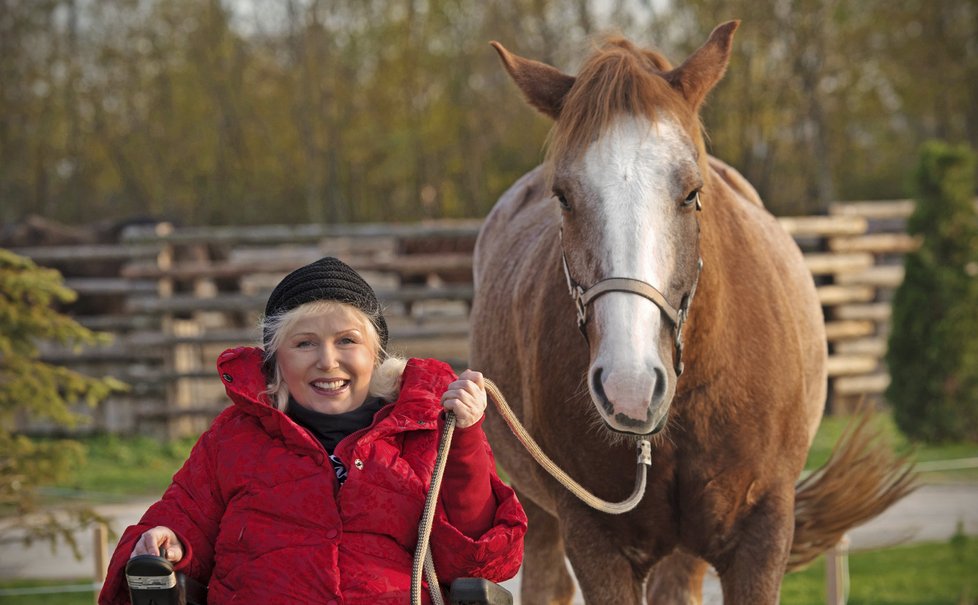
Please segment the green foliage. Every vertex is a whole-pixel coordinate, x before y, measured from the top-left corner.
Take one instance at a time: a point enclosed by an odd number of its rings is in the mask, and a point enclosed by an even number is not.
[[[71,470],[81,463],[84,449],[78,442],[69,440],[39,441],[16,432],[17,420],[23,418],[44,419],[60,425],[76,426],[83,417],[71,408],[80,403],[95,404],[114,390],[123,389],[124,385],[116,380],[91,378],[65,368],[50,365],[40,360],[40,346],[53,343],[75,347],[104,343],[107,337],[89,331],[55,310],[54,305],[72,301],[76,295],[65,287],[58,271],[37,267],[32,261],[0,248],[0,513],[22,515],[35,511],[38,507],[37,488],[39,484],[64,481]],[[63,525],[51,517],[39,526],[33,537],[51,538],[68,533]],[[84,522],[92,519],[90,513],[82,512],[78,519]]]
[[[978,443],[978,276],[978,219],[973,202],[975,193],[975,154],[967,148],[932,142],[923,147],[917,177],[919,193],[915,210],[908,223],[908,232],[921,238],[921,247],[905,256],[905,279],[894,296],[892,327],[886,359],[892,379],[886,394],[893,407],[896,423],[909,437],[930,442],[967,440]]]

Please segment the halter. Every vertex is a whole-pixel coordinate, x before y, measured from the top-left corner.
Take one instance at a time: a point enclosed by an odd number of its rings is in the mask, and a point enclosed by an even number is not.
[[[659,308],[673,326],[675,355],[674,366],[677,378],[683,373],[684,367],[682,360],[683,347],[682,334],[684,325],[688,317],[689,310],[703,266],[703,259],[698,257],[696,274],[691,288],[682,298],[679,308],[673,307],[662,293],[649,283],[638,279],[622,277],[613,277],[601,279],[588,288],[584,288],[571,276],[563,247],[561,226],[559,233],[561,260],[569,291],[576,307],[578,328],[587,340],[586,327],[588,305],[601,296],[610,292],[622,292],[636,294],[649,300]]]

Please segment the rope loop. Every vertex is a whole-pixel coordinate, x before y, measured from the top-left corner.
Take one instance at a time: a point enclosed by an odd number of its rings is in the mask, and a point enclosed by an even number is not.
[[[623,501],[615,503],[606,501],[595,496],[573,479],[549,458],[521,424],[497,386],[490,379],[485,379],[486,391],[513,433],[536,462],[564,487],[590,507],[609,514],[622,514],[633,510],[643,498],[647,482],[647,471],[652,462],[650,441],[641,438],[637,443],[637,460],[635,486],[632,494]],[[440,440],[429,490],[418,530],[418,538],[412,571],[411,590],[411,604],[421,605],[422,577],[422,567],[429,586],[429,591],[434,605],[445,605],[435,570],[430,548],[430,536],[442,480],[457,419],[453,413],[447,412]]]

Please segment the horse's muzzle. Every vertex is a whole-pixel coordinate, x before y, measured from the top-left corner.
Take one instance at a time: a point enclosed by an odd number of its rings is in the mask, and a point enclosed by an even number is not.
[[[664,427],[668,414],[668,404],[665,372],[657,369],[653,372],[652,383],[648,388],[638,389],[635,393],[615,387],[611,394],[605,384],[606,376],[601,368],[594,368],[591,373],[589,384],[593,401],[609,429],[618,433],[633,435],[650,435],[658,432]]]

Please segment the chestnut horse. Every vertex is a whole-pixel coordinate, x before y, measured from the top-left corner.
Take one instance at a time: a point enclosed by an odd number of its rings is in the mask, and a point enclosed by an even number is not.
[[[530,516],[522,589],[522,603],[570,603],[575,587],[564,562],[567,555],[587,603],[639,604],[644,592],[651,603],[699,603],[707,564],[717,569],[727,605],[777,603],[783,574],[833,545],[847,528],[873,516],[911,489],[904,462],[885,458],[859,430],[820,473],[796,486],[825,405],[827,351],[823,317],[813,281],[799,250],[742,177],[706,153],[697,110],[726,69],[736,21],[717,26],[707,42],[676,69],[661,56],[616,38],[595,51],[575,78],[542,63],[521,58],[493,43],[510,75],[532,106],[554,119],[546,162],[514,183],[488,215],[477,242],[471,340],[472,364],[494,379],[540,447],[570,475],[602,499],[620,500],[630,493],[635,472],[634,440],[651,437],[653,458],[646,494],[636,508],[618,516],[595,511],[580,502],[536,466],[497,415],[491,412],[485,426],[498,459],[509,474]]]

